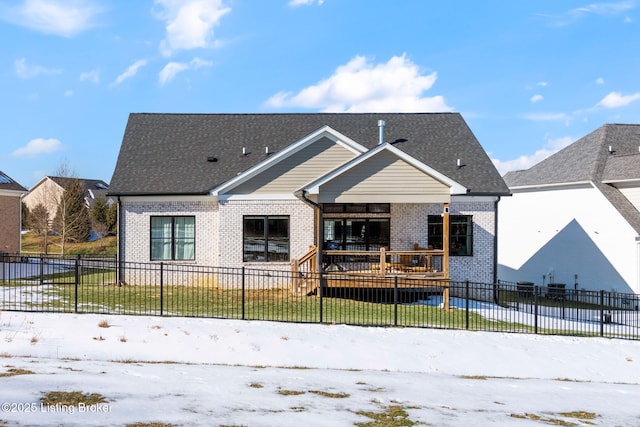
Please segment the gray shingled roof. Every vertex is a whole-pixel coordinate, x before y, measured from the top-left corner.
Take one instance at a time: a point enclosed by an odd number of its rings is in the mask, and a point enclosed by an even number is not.
[[[15,181],[10,177],[1,171],[0,172],[0,189],[3,190],[18,191],[27,192],[27,189]]]
[[[84,189],[85,195],[87,195],[88,191],[92,192],[95,199],[102,195],[106,197],[109,187],[109,185],[102,180],[92,179],[75,178],[65,177],[49,176],[49,178],[65,189],[75,181],[78,180]]]
[[[614,124],[608,124],[603,126],[530,168],[526,170],[510,172],[503,177],[509,188],[524,186],[569,183],[589,181],[606,181],[614,179],[627,179],[640,178],[640,168],[638,164],[638,158],[640,143],[640,125]]]
[[[137,113],[130,114],[108,195],[197,194],[203,194],[243,172],[266,158],[265,147],[273,154],[326,125],[368,148],[376,147],[379,137],[378,120],[386,120],[385,142],[407,140],[403,142],[395,142],[394,146],[470,189],[470,194],[484,194],[507,195],[509,190],[487,155],[461,116],[456,113],[433,113],[415,114],[395,113],[331,114],[156,114]],[[458,168],[455,162],[459,157],[466,166]],[[206,161],[209,156],[215,157],[217,162]],[[242,156],[243,146],[249,155]]]
[[[503,178],[510,188],[555,184],[568,184],[582,182],[592,182],[640,235],[640,213],[618,189],[608,183],[619,181],[640,179],[640,125],[620,124],[606,124],[527,170],[507,173]]]

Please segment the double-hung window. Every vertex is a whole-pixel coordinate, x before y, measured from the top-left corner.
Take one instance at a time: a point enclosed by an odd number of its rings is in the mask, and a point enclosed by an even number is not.
[[[195,217],[191,216],[151,216],[151,260],[195,260]]]
[[[449,254],[453,256],[473,256],[473,227],[472,216],[462,215],[450,215],[449,220]],[[436,249],[443,249],[443,218],[439,215],[428,215],[428,244]]]
[[[289,216],[252,215],[243,217],[243,262],[257,261],[268,262],[287,262],[290,260],[289,255]]]

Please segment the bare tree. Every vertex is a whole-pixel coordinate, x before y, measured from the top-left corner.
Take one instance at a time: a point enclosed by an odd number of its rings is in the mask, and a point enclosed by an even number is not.
[[[41,247],[45,254],[48,252],[49,239],[48,239],[51,229],[49,217],[50,217],[49,213],[45,206],[41,203],[39,203],[31,210],[28,219],[28,226],[35,235],[41,239]]]
[[[68,182],[60,199],[55,217],[53,221],[53,230],[57,232],[60,239],[59,245],[63,256],[65,252],[65,244],[68,242],[80,242],[88,240],[91,230],[91,220],[89,211],[85,204],[84,197],[84,188],[79,179],[73,179]]]

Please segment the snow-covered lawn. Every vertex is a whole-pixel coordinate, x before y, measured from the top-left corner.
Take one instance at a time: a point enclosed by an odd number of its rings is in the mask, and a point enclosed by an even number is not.
[[[208,319],[3,312],[0,318],[0,425],[101,425],[158,422],[176,425],[319,426],[351,426],[395,413],[398,419],[439,426],[498,425],[567,425],[640,426],[640,343],[635,341],[406,328],[367,328],[339,325],[297,324]],[[49,391],[77,391],[100,394],[107,402],[90,406],[43,405],[40,399]]]

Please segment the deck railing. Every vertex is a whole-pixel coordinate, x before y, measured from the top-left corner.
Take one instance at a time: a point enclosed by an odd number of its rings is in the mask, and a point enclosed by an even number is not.
[[[443,279],[449,278],[444,262],[445,252],[441,250],[426,249],[422,250],[409,250],[405,251],[389,250],[383,247],[378,251],[363,251],[329,250],[323,251],[323,271],[340,271],[366,273],[379,276],[385,276],[389,274],[395,274],[425,276],[431,276]]]

